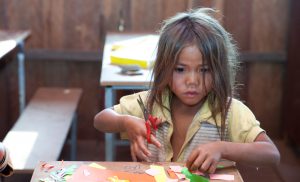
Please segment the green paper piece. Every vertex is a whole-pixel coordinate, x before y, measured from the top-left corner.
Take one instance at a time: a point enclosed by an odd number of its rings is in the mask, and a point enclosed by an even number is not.
[[[67,180],[67,178],[72,175],[73,175],[73,174],[77,168],[78,167],[74,164],[75,165],[72,165],[67,168],[66,167],[65,173],[63,177],[66,182]]]
[[[53,182],[53,179],[47,178],[41,178],[40,177],[39,182]]]
[[[193,174],[185,167],[184,167],[181,172],[183,174],[187,177],[186,178],[190,179],[190,182],[209,182],[209,179],[206,178],[195,174]]]
[[[217,165],[217,169],[221,169],[225,167],[222,165]]]
[[[72,175],[77,167],[76,165],[72,165],[68,167],[65,171],[65,175]]]

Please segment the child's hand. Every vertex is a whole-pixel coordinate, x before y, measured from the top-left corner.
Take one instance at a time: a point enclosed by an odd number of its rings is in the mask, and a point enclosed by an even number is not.
[[[214,173],[216,169],[218,161],[220,160],[221,156],[221,143],[219,142],[211,142],[213,143],[209,143],[201,145],[194,149],[190,156],[188,158],[186,164],[187,168],[191,171],[199,170],[203,172],[205,172]]]
[[[146,129],[145,122],[144,120],[133,116],[128,116],[125,123],[124,124],[129,140],[130,140],[131,154],[133,161],[137,161],[138,159],[144,161],[148,161],[148,158],[151,154],[149,150],[148,150],[146,146],[147,138],[147,133]],[[157,139],[151,133],[151,140],[152,144],[158,147],[162,146],[161,145]]]

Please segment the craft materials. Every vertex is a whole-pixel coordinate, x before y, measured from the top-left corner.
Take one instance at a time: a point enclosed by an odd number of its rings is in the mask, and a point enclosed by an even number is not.
[[[158,118],[152,116],[146,108],[139,94],[139,98],[137,100],[142,111],[144,116],[146,129],[147,129],[147,142],[151,144],[152,143],[151,138],[151,134],[153,134],[155,136],[154,130],[155,132],[157,129],[157,124]]]

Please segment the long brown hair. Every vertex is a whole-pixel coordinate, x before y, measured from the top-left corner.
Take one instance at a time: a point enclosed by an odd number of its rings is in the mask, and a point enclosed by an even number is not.
[[[162,95],[168,88],[168,83],[171,82],[173,71],[177,63],[179,54],[183,48],[189,45],[194,44],[198,47],[203,56],[203,59],[207,64],[211,71],[213,82],[212,81],[213,86],[211,91],[207,96],[208,102],[213,118],[216,123],[216,117],[220,112],[221,118],[221,132],[219,131],[222,140],[224,139],[225,123],[226,118],[229,107],[230,106],[234,88],[234,80],[237,64],[237,51],[230,34],[219,24],[219,22],[210,15],[216,11],[208,8],[203,8],[201,9],[193,10],[186,12],[180,13],[163,22],[163,25],[161,29],[156,60],[153,70],[153,82],[150,93],[148,97],[148,107],[151,111],[155,102],[162,109],[167,107],[163,105]]]

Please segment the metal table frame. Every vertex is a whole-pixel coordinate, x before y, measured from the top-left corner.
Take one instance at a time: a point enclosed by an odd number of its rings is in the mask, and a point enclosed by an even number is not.
[[[116,134],[114,133],[105,133],[105,160],[108,161],[114,161],[115,159],[116,150],[116,146],[124,146],[129,145],[129,142],[124,140],[117,140],[116,138]],[[149,88],[150,87],[142,86],[138,86],[134,85],[130,86],[129,85],[127,86],[106,86],[105,89],[105,108],[107,108],[111,107],[115,104],[116,96],[116,90],[145,90]]]
[[[17,52],[18,70],[18,84],[19,104],[19,113],[21,114],[25,108],[26,104],[26,94],[25,65],[25,42],[28,37],[29,37],[30,33],[30,31],[18,31],[4,30],[0,30],[0,41],[10,41],[10,40],[15,42],[15,46],[11,47],[11,49],[8,49],[6,54],[7,54],[17,47]]]
[[[103,56],[100,79],[100,86],[105,87],[105,108],[110,108],[115,104],[116,96],[116,90],[144,90],[148,89],[151,81],[151,70],[146,70],[142,69],[142,75],[132,76],[128,76],[120,75],[119,73],[121,69],[118,66],[110,64],[110,53],[113,43],[124,40],[128,40],[133,38],[137,38],[149,35],[150,34],[140,33],[108,33],[106,37]],[[116,156],[116,146],[122,146],[130,144],[128,141],[124,141],[116,139],[116,133],[105,133],[105,161],[114,161]]]

